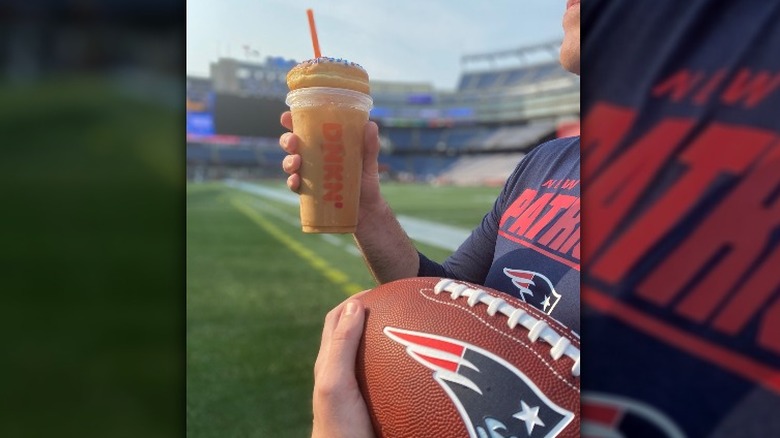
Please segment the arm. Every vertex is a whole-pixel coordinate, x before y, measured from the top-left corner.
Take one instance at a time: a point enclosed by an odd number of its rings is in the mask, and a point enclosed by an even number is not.
[[[382,200],[382,204],[377,209],[361,215],[355,235],[355,240],[373,277],[380,284],[403,278],[416,277],[418,272],[419,266],[418,253],[410,239],[406,234],[387,203]]]
[[[446,259],[442,265],[428,259],[423,254],[419,254],[419,265],[418,276],[436,276],[463,280],[483,285],[493,262],[500,221],[508,200],[516,187],[527,161],[523,160],[517,167],[507,180],[502,191],[494,203],[492,209],[484,216],[480,225],[474,229],[470,235],[451,256]]]
[[[358,225],[355,235],[355,240],[363,255],[368,268],[378,283],[384,283],[403,278],[414,277],[418,274],[419,261],[418,254],[413,244],[400,225],[391,209],[381,195],[379,187],[378,161],[379,147],[378,126],[373,122],[368,122],[365,127],[364,140],[364,152]],[[285,133],[280,138],[280,145],[289,155],[282,162],[283,170],[290,175],[287,180],[288,187],[293,191],[297,192],[300,185],[300,178],[297,173],[302,159],[297,153],[298,147],[298,139],[293,133]],[[289,111],[281,115],[281,123],[286,128],[292,130],[292,119]]]
[[[498,226],[500,215],[499,207],[502,198],[499,198],[495,203],[492,211],[485,216],[480,225],[474,229],[470,235],[458,248],[455,252],[444,261],[441,265],[428,259],[423,254],[419,254],[419,265],[418,276],[425,277],[441,277],[457,279],[479,284],[483,284],[493,262]]]

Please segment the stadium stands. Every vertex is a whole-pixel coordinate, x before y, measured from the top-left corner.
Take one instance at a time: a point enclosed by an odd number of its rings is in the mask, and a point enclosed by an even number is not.
[[[552,62],[517,68],[497,71],[487,71],[467,73],[462,76],[459,82],[458,88],[459,92],[482,91],[494,88],[499,88],[504,89],[519,86],[543,82],[570,76],[557,62]]]
[[[543,138],[554,132],[556,127],[552,121],[546,120],[541,121],[535,121],[526,125],[503,127],[492,132],[488,137],[483,140],[482,146],[487,149],[526,149],[538,143]]]
[[[396,153],[411,152],[484,152],[488,150],[525,150],[536,144],[542,139],[552,135],[555,131],[556,127],[555,123],[549,120],[541,120],[518,125],[498,126],[475,125],[471,126],[458,126],[450,128],[401,128],[397,127],[383,128],[382,133],[389,139],[390,149]]]
[[[442,170],[436,177],[435,181],[440,184],[467,185],[502,185],[506,179],[510,176],[515,167],[525,154],[520,152],[513,153],[504,153],[498,154],[465,156],[459,159],[447,168]]]
[[[407,181],[413,180],[453,184],[499,184],[507,177],[521,157],[538,143],[575,130],[563,127],[579,117],[579,78],[563,70],[556,59],[559,42],[550,42],[508,51],[464,56],[462,73],[456,89],[451,91],[436,90],[428,83],[371,82],[374,107],[370,117],[380,125],[382,149],[379,160],[384,176]],[[278,145],[278,136],[283,130],[278,123],[278,114],[285,110],[284,99],[287,90],[282,78],[296,62],[280,58],[269,58],[264,64],[225,59],[212,64],[212,78],[188,78],[188,111],[193,113],[187,130],[203,127],[202,132],[188,132],[187,161],[189,167],[198,167],[198,175],[248,174],[242,169],[252,169],[251,175],[273,178],[284,177],[279,165],[284,155]],[[519,60],[508,68],[507,58]],[[217,140],[226,135],[231,138],[229,142]],[[494,62],[503,60],[501,68],[496,68]],[[471,64],[481,64],[476,70]],[[216,133],[207,132],[212,126]],[[210,173],[211,168],[222,169]]]

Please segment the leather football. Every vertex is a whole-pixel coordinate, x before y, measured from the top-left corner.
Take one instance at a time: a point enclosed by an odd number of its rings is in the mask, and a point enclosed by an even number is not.
[[[378,437],[435,437],[440,438],[463,437],[485,438],[510,437],[579,437],[580,423],[580,340],[578,335],[537,308],[504,293],[465,282],[438,278],[410,278],[381,285],[358,297],[367,307],[365,328],[359,349],[356,369],[358,381]]]

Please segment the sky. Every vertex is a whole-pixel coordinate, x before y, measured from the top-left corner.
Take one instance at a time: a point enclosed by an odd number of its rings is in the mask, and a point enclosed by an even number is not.
[[[306,13],[307,8],[313,8],[322,55],[347,59],[363,66],[373,80],[432,83],[439,90],[453,90],[462,70],[460,58],[464,55],[514,49],[530,44],[563,39],[562,21],[566,0],[235,0],[187,0],[187,74],[208,77],[209,63],[227,55],[235,58],[262,61],[270,55],[298,61],[313,58],[313,51]],[[257,54],[247,57],[244,46],[248,46]]]

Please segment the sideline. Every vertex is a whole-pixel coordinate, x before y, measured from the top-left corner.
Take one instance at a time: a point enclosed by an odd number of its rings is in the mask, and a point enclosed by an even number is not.
[[[280,220],[291,227],[300,230],[300,226],[299,217],[284,212],[276,206],[261,200],[257,200],[249,206],[257,210],[262,214],[269,215]],[[319,234],[322,240],[343,250],[352,256],[363,257],[352,240],[346,241],[329,234]]]
[[[470,234],[470,230],[403,215],[397,215],[398,220],[404,230],[412,239],[425,244],[454,252]],[[298,205],[298,196],[286,190],[274,189],[254,184],[232,180],[226,180],[225,185],[259,196],[291,205]]]

